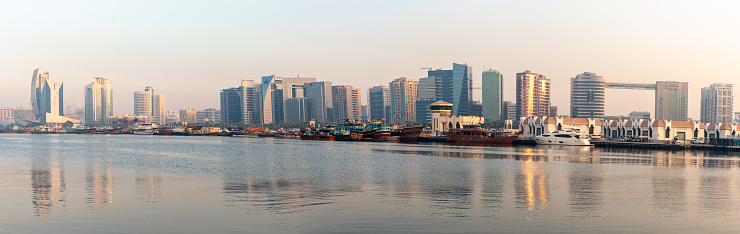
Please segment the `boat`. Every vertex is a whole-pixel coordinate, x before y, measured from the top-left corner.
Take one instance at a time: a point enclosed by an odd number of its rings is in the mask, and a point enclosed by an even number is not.
[[[134,135],[153,135],[154,133],[153,125],[151,124],[141,124],[143,125],[139,125],[133,132]]]
[[[482,129],[479,125],[464,125],[463,128],[450,129],[447,134],[450,142],[465,143],[478,143],[501,144],[511,144],[518,136],[522,134],[521,130],[520,132],[514,133],[510,131],[498,131]]]
[[[390,141],[395,138],[391,138],[391,127],[387,125],[382,125],[375,129],[375,133],[374,131],[372,138],[372,141]]]
[[[417,142],[419,137],[423,130],[426,126],[426,123],[421,126],[409,127],[405,127],[400,130],[400,141],[405,142]]]
[[[331,135],[330,132],[332,130],[326,129],[317,130],[313,129],[308,129],[303,131],[303,133],[300,138],[302,140],[312,140],[329,141],[333,141],[335,140],[335,136]]]
[[[558,130],[554,132],[542,134],[534,137],[536,143],[543,145],[562,145],[581,146],[585,146],[592,145],[589,138],[585,134],[581,133],[578,129],[567,129],[565,130]]]

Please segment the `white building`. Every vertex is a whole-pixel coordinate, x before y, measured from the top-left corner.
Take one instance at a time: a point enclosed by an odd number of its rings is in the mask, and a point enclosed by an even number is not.
[[[544,116],[540,117],[524,117],[519,120],[519,130],[523,132],[522,135],[526,137],[530,137],[553,132],[558,130],[571,129],[576,129],[585,134],[592,135],[602,135],[602,122],[600,119],[592,118],[577,118],[555,117],[549,117]]]
[[[720,123],[733,123],[733,84],[727,84],[715,83],[701,89],[701,122]]]
[[[476,116],[452,116],[451,113],[453,104],[442,101],[438,101],[431,104],[430,108],[432,112],[432,130],[433,134],[437,135],[448,131],[453,128],[461,128],[465,125],[479,125],[484,123],[484,118]]]

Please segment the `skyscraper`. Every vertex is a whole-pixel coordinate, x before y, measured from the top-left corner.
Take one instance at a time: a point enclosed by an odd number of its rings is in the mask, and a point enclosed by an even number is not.
[[[390,101],[390,88],[387,86],[376,86],[368,88],[368,103],[370,110],[370,120],[385,119],[389,119]]]
[[[733,123],[733,85],[731,84],[715,83],[701,89],[701,121],[705,123]]]
[[[197,110],[193,109],[181,109],[179,115],[181,124],[182,123],[186,123],[190,125],[197,123]]]
[[[102,86],[98,83],[94,82],[85,86],[85,124],[88,126],[102,125],[105,124],[105,119],[103,118],[101,97],[102,93]]]
[[[517,118],[535,116],[549,116],[550,102],[550,80],[544,76],[528,71],[517,73],[516,95],[517,101]]]
[[[571,79],[571,90],[570,107],[571,109],[570,118],[604,118],[605,94],[605,81],[603,77],[590,72],[585,72]]]
[[[339,121],[346,119],[353,119],[358,120],[362,117],[361,108],[361,103],[360,90],[361,89],[346,85],[339,85],[337,86],[332,86],[332,96],[334,115],[334,120]]]
[[[214,108],[209,108],[202,110],[198,110],[196,115],[197,117],[196,122],[199,123],[205,123],[209,122],[213,123],[217,123],[221,122],[221,111]]]
[[[502,104],[503,113],[502,116],[502,120],[510,120],[515,121],[519,120],[516,118],[517,110],[517,104],[511,101],[504,101]]]
[[[152,93],[149,91],[135,91],[134,94],[134,115],[151,117],[152,115]]]
[[[41,101],[41,94],[44,86],[49,77],[49,73],[39,74],[39,68],[36,68],[33,73],[31,85],[31,105],[32,111],[36,120],[39,120],[41,117],[40,105]]]
[[[285,100],[286,111],[287,109],[286,116],[286,122],[291,123],[299,123],[306,122],[310,121],[313,117],[312,116],[312,112],[314,109],[314,99],[308,98],[298,97],[300,98],[293,98]]]
[[[656,83],[655,118],[661,120],[687,121],[688,117],[688,82],[663,81],[659,81]]]
[[[470,107],[472,100],[472,68],[466,64],[453,63],[453,70],[428,70],[428,77],[435,77],[437,101],[442,101],[453,103],[452,115],[470,115]]]
[[[89,126],[96,125],[104,125],[107,118],[113,115],[113,98],[112,100],[113,89],[112,82],[100,77],[95,77],[96,81],[86,86],[85,87],[85,124]]]
[[[261,93],[260,84],[250,80],[242,80],[240,87],[225,89],[220,93],[221,107],[220,121],[224,123],[242,123],[250,125],[254,125],[261,124],[263,120],[261,113],[263,106],[261,103]]]
[[[40,111],[41,123],[47,123],[47,117],[64,116],[63,104],[63,82],[54,80],[47,79],[42,89],[39,110]]]
[[[321,81],[319,82],[315,82],[307,83],[303,85],[304,91],[304,95],[306,98],[310,98],[314,100],[313,104],[314,108],[313,112],[311,113],[314,120],[321,122],[331,121],[333,116],[332,83],[327,81]]]
[[[263,76],[262,79],[261,89],[262,101],[262,110],[263,122],[264,124],[277,123],[283,122],[284,111],[283,107],[284,103],[283,93],[284,95],[283,86],[283,82],[281,77],[277,77],[274,75],[269,76]]]
[[[502,120],[503,85],[503,77],[501,73],[495,70],[490,70],[482,72],[482,116],[487,120],[494,121]]]
[[[161,125],[165,125],[166,123],[166,108],[165,95],[153,95],[152,108],[152,114],[153,114],[151,123],[155,123]]]
[[[391,100],[391,123],[404,124],[407,122],[412,122],[416,121],[416,96],[418,93],[417,86],[417,82],[411,79],[404,77],[402,77],[390,82]]]

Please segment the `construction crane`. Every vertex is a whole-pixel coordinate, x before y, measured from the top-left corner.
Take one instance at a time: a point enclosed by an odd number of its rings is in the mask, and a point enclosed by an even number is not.
[[[431,67],[425,67],[423,68],[419,68],[422,69],[427,69],[431,71],[432,70],[434,69]]]

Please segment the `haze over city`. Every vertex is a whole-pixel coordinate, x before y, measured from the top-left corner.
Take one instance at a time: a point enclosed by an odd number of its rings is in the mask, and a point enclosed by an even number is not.
[[[552,78],[552,104],[559,107],[561,113],[569,113],[570,79],[583,72],[593,72],[612,82],[650,83],[666,80],[689,82],[689,117],[699,119],[699,90],[713,83],[733,83],[738,80],[733,70],[740,62],[740,32],[734,29],[740,18],[734,11],[740,6],[739,2],[680,2],[676,1],[632,2],[511,2],[465,1],[456,3],[437,1],[384,1],[362,2],[336,1],[308,2],[300,1],[240,2],[105,2],[91,1],[72,5],[64,2],[0,2],[0,81],[0,106],[29,106],[29,81],[36,67],[65,83],[65,103],[68,112],[73,114],[84,107],[83,87],[99,76],[115,82],[115,115],[133,113],[133,92],[143,90],[145,86],[154,86],[159,94],[168,96],[167,110],[219,108],[219,90],[238,85],[242,79],[258,81],[266,75],[311,77],[361,88],[364,96],[368,87],[385,84],[401,76],[416,79],[427,76],[424,67],[451,69],[452,62],[465,63],[473,67],[474,86],[480,87],[482,70],[491,68],[500,71],[504,77],[504,100],[514,100],[515,73],[527,70]],[[653,111],[653,91],[607,90],[606,115],[624,115],[634,110]],[[481,100],[480,90],[475,90],[474,99]]]

